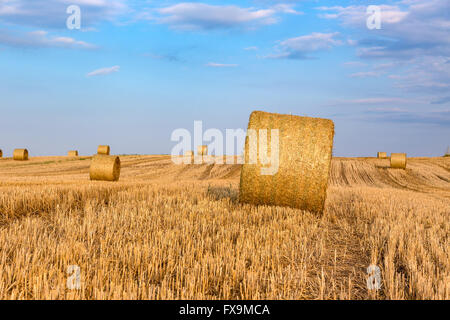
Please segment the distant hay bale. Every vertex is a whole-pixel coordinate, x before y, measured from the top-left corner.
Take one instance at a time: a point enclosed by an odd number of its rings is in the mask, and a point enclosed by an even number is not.
[[[3,156],[2,150],[0,148],[0,158],[4,157]]]
[[[99,145],[98,147],[97,154],[102,155],[110,155],[110,146],[106,145]]]
[[[392,153],[390,158],[391,168],[406,169],[407,161],[407,157],[406,153]]]
[[[96,155],[91,159],[90,174],[90,180],[114,181],[118,181],[120,176],[120,172],[121,166],[120,158],[117,156],[100,155]]]
[[[316,213],[322,213],[325,204],[329,173],[331,165],[334,131],[334,125],[333,120],[277,114],[256,111],[250,115],[248,135],[245,142],[244,163],[241,171],[240,184],[240,202],[261,205],[271,205],[286,206],[310,211]],[[273,175],[263,175],[261,169],[268,167],[267,161],[261,154],[261,147],[257,147],[261,140],[261,130],[267,132],[267,156],[272,157],[272,143],[273,129],[278,129],[279,142],[278,147],[274,144],[274,152],[278,152],[278,169]],[[259,135],[258,143],[249,141],[250,129]],[[250,163],[253,157],[254,164]]]
[[[27,149],[15,149],[13,152],[13,160],[17,160],[22,161],[28,160],[29,154]]]
[[[388,152],[378,152],[377,155],[378,158],[381,159],[386,159],[388,158],[387,153]]]
[[[70,151],[68,151],[68,156],[71,157],[78,157],[78,151],[74,150]]]
[[[184,155],[184,159],[183,163],[186,164],[192,164],[194,161],[195,155],[194,151],[186,151]]]
[[[208,147],[205,145],[201,145],[203,146],[198,146],[197,153],[200,156],[204,156],[208,154]]]

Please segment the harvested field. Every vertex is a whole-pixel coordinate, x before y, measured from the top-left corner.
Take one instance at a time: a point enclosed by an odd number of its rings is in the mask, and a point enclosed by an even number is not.
[[[363,158],[333,158],[327,199],[323,216],[290,208],[246,205],[238,203],[240,165],[212,164],[174,165],[169,156],[121,156],[121,179],[116,182],[89,181],[90,157],[33,157],[25,163],[3,158],[0,163],[0,299],[450,299],[450,158],[408,158],[407,170],[390,169],[389,159]],[[373,292],[366,287],[368,265],[377,265],[381,271],[381,289]],[[81,290],[67,289],[68,268],[71,264],[80,266]]]

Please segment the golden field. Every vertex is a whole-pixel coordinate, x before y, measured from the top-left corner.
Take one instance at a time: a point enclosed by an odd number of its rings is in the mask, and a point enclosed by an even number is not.
[[[37,157],[25,162],[0,158],[0,299],[450,299],[450,158],[409,158],[406,170],[389,169],[389,159],[361,158],[333,158],[325,212],[322,216],[283,207],[259,207],[238,204],[240,165],[174,165],[169,156],[121,156],[122,168],[119,182],[89,182],[90,157]],[[381,268],[381,290],[367,290],[367,268],[370,264]],[[81,290],[71,290],[66,287],[69,265],[79,265],[81,272]]]

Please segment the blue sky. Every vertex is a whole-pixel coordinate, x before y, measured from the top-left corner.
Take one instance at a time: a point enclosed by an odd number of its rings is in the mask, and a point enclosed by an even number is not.
[[[307,1],[279,0],[181,2],[177,1],[73,0],[0,0],[0,148],[6,156],[16,147],[27,147],[32,155],[62,155],[74,148],[82,154],[94,154],[98,144],[109,144],[115,154],[133,153],[148,154],[169,153],[176,142],[169,141],[172,131],[178,128],[193,130],[193,120],[202,120],[204,129],[246,128],[250,113],[254,110],[331,118],[336,126],[334,154],[340,156],[374,156],[377,151],[406,152],[412,156],[441,156],[450,144],[450,6],[448,0],[360,1]],[[81,8],[81,29],[68,30],[66,8],[73,3]],[[369,30],[366,25],[368,4],[381,8],[381,29]]]

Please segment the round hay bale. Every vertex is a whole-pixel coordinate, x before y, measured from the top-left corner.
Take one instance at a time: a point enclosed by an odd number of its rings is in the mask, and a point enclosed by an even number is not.
[[[195,155],[194,151],[186,151],[184,155],[184,158],[183,163],[186,164],[192,164],[194,161]]]
[[[241,171],[240,184],[240,202],[258,205],[274,205],[291,207],[322,214],[325,204],[329,173],[331,165],[334,131],[334,124],[332,120],[325,119],[276,114],[256,111],[250,115],[248,129],[254,131],[259,135],[258,142],[249,142],[249,132],[245,142],[244,163]],[[278,153],[278,169],[273,175],[263,175],[261,169],[268,167],[267,161],[262,159],[258,145],[261,139],[261,129],[267,132],[267,157],[271,152],[272,147],[271,138],[273,134],[271,130],[278,129],[279,143],[274,151]]]
[[[97,150],[97,154],[102,155],[110,155],[110,146],[106,145],[99,145]]]
[[[388,152],[378,152],[377,154],[377,158],[382,159],[386,159],[388,158],[387,153]]]
[[[197,151],[198,155],[203,156],[208,154],[208,147],[205,145],[201,145],[203,146],[198,146],[198,147]]]
[[[0,158],[4,157],[3,156],[2,150],[0,148]]]
[[[114,181],[118,181],[120,176],[120,171],[121,165],[120,158],[117,156],[100,155],[96,155],[91,159],[90,174],[90,180]]]
[[[29,154],[27,149],[15,149],[13,152],[13,160],[17,160],[22,161],[28,160]]]
[[[390,158],[391,168],[406,169],[407,161],[407,157],[406,153],[392,153]]]
[[[68,151],[68,156],[71,157],[78,157],[78,151],[74,150],[70,151]]]

